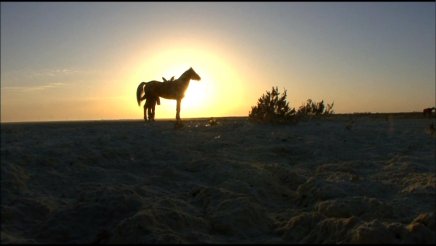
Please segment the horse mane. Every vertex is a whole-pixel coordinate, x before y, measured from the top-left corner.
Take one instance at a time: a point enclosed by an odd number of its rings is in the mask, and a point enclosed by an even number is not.
[[[190,77],[190,74],[194,72],[195,73],[193,69],[192,68],[191,66],[190,69],[186,70],[178,79],[179,80],[185,80]]]

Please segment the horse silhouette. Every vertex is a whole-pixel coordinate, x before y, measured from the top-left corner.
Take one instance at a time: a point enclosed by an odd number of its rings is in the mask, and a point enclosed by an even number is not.
[[[168,81],[164,78],[163,78],[165,82],[161,82],[155,80],[147,82],[142,82],[138,85],[137,90],[137,101],[140,106],[141,101],[145,99],[146,101],[144,108],[144,120],[147,120],[147,111],[149,112],[149,121],[151,112],[151,120],[154,120],[155,112],[155,107],[156,103],[160,105],[159,97],[164,97],[162,98],[177,100],[176,111],[176,120],[179,124],[181,120],[180,115],[181,106],[181,102],[184,97],[185,92],[189,85],[191,79],[194,80],[201,80],[201,77],[191,68],[187,70],[177,79]]]

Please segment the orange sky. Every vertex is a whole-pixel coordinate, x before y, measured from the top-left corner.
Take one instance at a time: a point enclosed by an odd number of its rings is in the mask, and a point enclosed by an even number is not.
[[[180,76],[190,66],[202,77],[202,81],[192,81],[182,102],[181,118],[199,117],[246,116],[259,97],[273,86],[278,86],[280,91],[287,89],[290,106],[297,108],[310,98],[316,101],[335,102],[334,111],[338,113],[363,112],[401,112],[420,111],[435,104],[435,18],[434,3],[235,3],[54,3],[7,3],[1,2],[1,121],[99,120],[104,119],[143,119],[143,108],[137,105],[135,96],[136,88],[140,82]],[[175,100],[162,99],[156,110],[156,119],[175,118]]]

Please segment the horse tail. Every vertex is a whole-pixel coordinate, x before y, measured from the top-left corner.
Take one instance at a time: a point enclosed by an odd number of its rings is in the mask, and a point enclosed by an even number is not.
[[[138,105],[140,105],[141,99],[141,97],[144,91],[144,87],[146,83],[145,82],[141,82],[137,88],[137,92],[136,94]]]

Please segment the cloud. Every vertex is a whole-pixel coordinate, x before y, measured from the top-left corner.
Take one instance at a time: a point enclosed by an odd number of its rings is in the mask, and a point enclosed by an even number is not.
[[[66,83],[56,82],[51,82],[49,83],[38,85],[18,86],[6,86],[2,87],[2,90],[18,91],[27,92],[31,92],[44,90],[54,88],[63,86]]]
[[[62,68],[64,69],[45,69],[37,71],[34,71],[28,74],[29,77],[32,78],[50,77],[63,76],[68,76],[79,73],[79,71],[77,70]]]
[[[41,91],[67,86],[81,81],[85,78],[89,79],[97,71],[87,70],[80,70],[68,68],[53,68],[51,69],[41,69],[37,70],[33,69],[21,69],[5,71],[1,73],[1,89],[13,93],[21,93]]]

